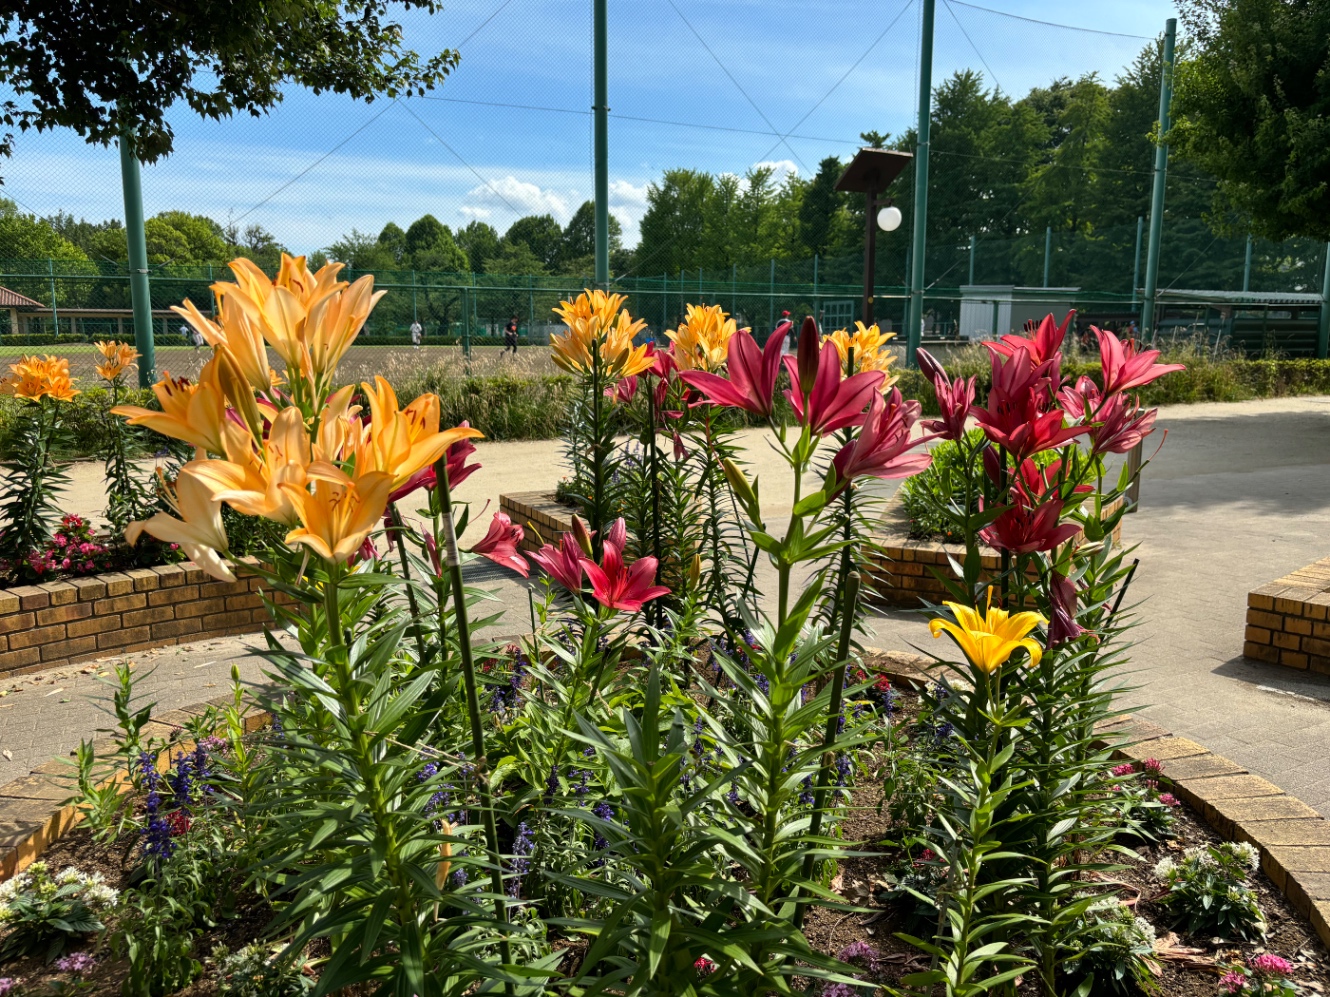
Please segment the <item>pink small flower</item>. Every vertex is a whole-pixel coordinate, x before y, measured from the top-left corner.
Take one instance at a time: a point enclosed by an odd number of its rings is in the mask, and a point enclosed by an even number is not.
[[[1134,765],[1129,762],[1118,765],[1112,768],[1111,773],[1112,775],[1120,777],[1131,775],[1135,773]]]
[[[58,547],[64,547],[68,542],[67,538],[62,534],[58,533],[53,536],[53,543]]]
[[[1143,771],[1151,775],[1157,775],[1162,774],[1164,767],[1162,763],[1156,759],[1152,758],[1147,758],[1142,764]]]
[[[1293,966],[1289,961],[1280,956],[1270,953],[1263,953],[1250,962],[1249,970],[1262,975],[1288,976],[1293,972]]]
[[[704,956],[698,958],[694,963],[694,969],[699,978],[703,978],[712,974],[716,969],[716,964]]]
[[[1219,982],[1220,987],[1230,994],[1236,994],[1241,992],[1247,985],[1247,979],[1242,973],[1231,971],[1222,976]]]
[[[1160,803],[1161,803],[1168,807],[1175,807],[1180,805],[1180,801],[1171,793],[1166,792],[1161,794],[1158,799]]]

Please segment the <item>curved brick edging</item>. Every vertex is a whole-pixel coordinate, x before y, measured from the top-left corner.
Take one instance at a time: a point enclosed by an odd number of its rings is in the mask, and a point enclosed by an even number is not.
[[[1324,558],[1249,593],[1243,654],[1247,658],[1330,675],[1330,558]]]
[[[1140,762],[1151,757],[1165,763],[1164,779],[1171,784],[1170,788],[1220,835],[1229,840],[1249,842],[1259,848],[1262,868],[1272,882],[1309,921],[1322,941],[1330,947],[1330,823],[1301,800],[1189,739],[1178,737],[1153,722],[1125,714],[1103,724],[1100,729],[1127,737],[1126,746],[1115,751],[1113,756]],[[937,676],[931,659],[918,655],[867,648],[864,659],[895,682],[915,688],[930,682]]]
[[[1100,728],[1129,738],[1114,756],[1140,761],[1151,757],[1167,763],[1165,777],[1176,792],[1224,838],[1253,843],[1260,851],[1262,868],[1274,884],[1309,921],[1322,941],[1330,946],[1330,823],[1302,801],[1195,742],[1174,735],[1150,721],[1123,714]],[[55,781],[74,773],[69,761],[53,760],[0,788],[0,883],[23,869],[79,822],[76,807],[64,801],[71,795]],[[145,727],[146,735],[169,741],[158,762],[163,769],[195,745],[181,737],[190,721],[211,709],[231,705],[229,695],[161,714]],[[897,684],[918,688],[933,680],[931,659],[915,654],[865,648],[865,662]],[[265,711],[255,710],[245,715],[245,732],[255,732],[271,720]],[[93,742],[99,754],[112,752],[114,741],[108,738]]]
[[[80,822],[80,816],[70,799],[76,773],[73,763],[66,759],[54,759],[33,770],[29,775],[0,786],[0,883],[20,872]],[[193,750],[195,742],[187,738],[187,724],[211,710],[231,706],[235,700],[230,696],[222,696],[201,703],[157,714],[143,729],[143,738],[166,742],[166,748],[158,754],[158,769],[164,772],[181,755]],[[257,731],[270,721],[267,711],[252,709],[244,716],[246,733]],[[108,737],[94,741],[93,746],[99,758],[109,758],[115,750],[115,740]],[[128,783],[123,773],[118,773],[100,785],[116,782],[127,789]]]
[[[545,543],[557,543],[559,536],[572,530],[572,518],[574,513],[571,507],[557,501],[553,492],[535,491],[500,495],[500,511],[508,515],[513,522],[523,527],[524,533],[519,549],[525,552],[539,551],[542,542],[536,535],[537,529]]]
[[[914,539],[910,535],[911,522],[897,491],[887,501],[874,531],[872,546],[867,547],[868,559],[861,569],[865,575],[864,599],[872,605],[916,609],[923,600],[939,604],[951,597],[935,570],[956,577],[950,566],[952,558],[959,563],[965,560],[964,545]],[[986,575],[993,576],[1001,573],[1001,556],[996,553],[981,553],[981,570]],[[1113,542],[1120,545],[1122,524],[1120,520],[1112,533]],[[1112,512],[1122,503],[1119,498],[1107,508]]]
[[[214,580],[193,564],[188,562],[39,584],[0,589],[0,676],[30,672],[56,665],[226,635],[256,632],[271,620],[260,594],[262,580],[256,575],[241,576],[231,583]]]

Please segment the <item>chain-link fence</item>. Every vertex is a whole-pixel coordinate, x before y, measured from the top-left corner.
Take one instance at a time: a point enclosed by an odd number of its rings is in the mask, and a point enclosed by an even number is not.
[[[591,4],[551,5],[531,0],[457,0],[437,15],[405,15],[404,36],[423,55],[458,47],[462,62],[443,87],[427,97],[358,103],[295,90],[266,118],[203,122],[178,114],[176,153],[143,171],[158,367],[188,373],[195,348],[168,307],[188,297],[205,308],[228,253],[244,252],[271,269],[281,248],[339,259],[388,290],[355,350],[358,373],[468,355],[472,372],[498,363],[501,328],[516,317],[524,349],[547,338],[553,305],[591,282],[592,227]],[[912,149],[920,4],[915,0],[753,8],[740,0],[653,0],[610,7],[610,210],[614,219],[613,282],[655,334],[679,321],[688,302],[719,303],[755,329],[769,328],[787,311],[840,327],[860,316],[864,206],[830,187],[840,168],[875,128],[889,147]],[[1159,54],[1153,24],[1125,31],[1112,15],[1082,29],[1013,16],[955,0],[938,0],[929,206],[925,338],[990,335],[1017,328],[1031,310],[1076,306],[1086,321],[1125,327],[1138,315],[1154,148],[1150,135],[1158,98]],[[47,346],[82,357],[81,342],[132,334],[116,152],[86,147],[71,133],[21,134],[0,195],[15,203],[0,219],[0,327],[0,351]],[[1258,352],[1311,352],[1327,247],[1309,242],[1249,243],[1231,219],[1210,217],[1214,181],[1175,161],[1169,175],[1159,269],[1160,329]],[[876,314],[900,330],[910,250],[912,172],[908,167],[891,189],[905,217],[899,230],[877,234]],[[408,330],[423,328],[421,358]]]

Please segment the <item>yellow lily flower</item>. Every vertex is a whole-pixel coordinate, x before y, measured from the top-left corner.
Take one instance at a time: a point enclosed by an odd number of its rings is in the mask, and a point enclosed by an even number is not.
[[[645,320],[633,320],[626,311],[621,310],[626,297],[619,294],[611,294],[598,290],[586,290],[572,302],[562,301],[560,307],[553,309],[564,321],[569,331],[563,336],[551,335],[551,346],[555,365],[576,374],[591,372],[593,364],[592,346],[598,342],[600,354],[606,376],[615,379],[637,374],[650,368],[654,362],[647,354],[647,346],[633,347],[632,338],[646,326]]]
[[[131,405],[116,406],[111,413],[126,417],[129,425],[144,425],[164,435],[190,443],[198,448],[215,453],[225,453],[223,424],[226,420],[225,397],[219,382],[217,361],[215,357],[205,364],[196,384],[182,378],[173,378],[166,371],[162,380],[152,387],[161,407],[161,412]]]
[[[380,471],[358,472],[354,479],[329,462],[313,462],[308,469],[308,475],[313,484],[313,491],[289,483],[280,486],[292,501],[301,526],[289,532],[286,538],[287,544],[302,544],[326,560],[345,563],[359,548],[384,515],[393,480],[390,474]]]
[[[113,381],[132,365],[139,355],[132,345],[112,340],[103,342],[95,342],[94,345],[103,358],[103,363],[95,365],[95,369],[102,378],[108,381]]]
[[[43,359],[34,355],[22,357],[18,363],[10,365],[11,374],[0,381],[0,394],[6,394],[32,401],[38,401],[45,396],[61,401],[69,401],[81,391],[74,389],[67,359],[48,355]]]
[[[397,397],[389,382],[379,375],[372,385],[366,382],[362,386],[370,404],[370,418],[367,437],[362,440],[355,459],[357,474],[371,469],[391,474],[394,488],[404,484],[412,475],[436,462],[452,444],[463,439],[484,437],[479,430],[463,426],[440,432],[440,402],[436,394],[424,393],[404,409],[399,410]]]
[[[824,338],[834,344],[839,354],[843,368],[847,363],[849,347],[853,347],[855,372],[880,371],[887,375],[879,388],[884,393],[898,380],[898,376],[891,373],[890,367],[898,358],[897,354],[886,349],[886,343],[896,336],[892,332],[882,333],[876,324],[867,327],[860,321],[855,321],[855,333],[849,333],[847,329],[837,330]]]
[[[736,332],[736,322],[725,313],[719,305],[703,306],[688,304],[686,319],[676,330],[665,333],[673,341],[675,361],[680,370],[700,370],[714,372],[724,364],[727,358],[729,341]]]
[[[164,491],[168,502],[181,518],[176,518],[164,512],[157,513],[148,520],[131,522],[125,532],[126,542],[135,545],[142,533],[146,532],[164,542],[178,544],[190,559],[212,577],[225,581],[235,581],[235,576],[221,556],[229,546],[221,516],[221,505],[215,494],[212,483],[199,473],[195,463],[191,462],[182,468],[173,487],[165,486]]]
[[[341,292],[321,298],[309,310],[306,322],[306,337],[312,367],[316,374],[323,374],[335,370],[364,324],[371,310],[387,291],[373,292],[373,275],[364,275]]]
[[[311,462],[311,446],[302,415],[298,409],[289,406],[276,415],[260,453],[256,452],[248,435],[228,439],[227,460],[211,460],[191,462],[197,474],[213,486],[216,499],[247,515],[258,516],[293,527],[299,519],[290,495],[281,487],[289,484],[303,489],[308,481],[306,471]]]
[[[1036,640],[1027,636],[1037,626],[1048,622],[1039,613],[1021,612],[1010,616],[1007,611],[989,605],[983,615],[974,608],[951,602],[944,602],[956,617],[956,623],[940,619],[933,619],[928,626],[934,639],[944,631],[950,634],[972,665],[989,675],[1003,665],[1018,648],[1025,648],[1029,653],[1032,666],[1038,665],[1042,655],[1042,649]]]
[[[173,306],[171,310],[179,315],[198,331],[205,341],[216,350],[229,353],[233,363],[254,389],[266,392],[274,385],[274,376],[268,361],[266,346],[260,326],[250,319],[250,314],[235,300],[222,295],[219,299],[219,324],[204,316],[190,300],[186,299],[182,306]]]
[[[607,292],[601,289],[589,290],[585,289],[573,302],[563,301],[553,311],[571,328],[576,321],[598,318],[601,328],[609,327],[627,299],[625,295]]]

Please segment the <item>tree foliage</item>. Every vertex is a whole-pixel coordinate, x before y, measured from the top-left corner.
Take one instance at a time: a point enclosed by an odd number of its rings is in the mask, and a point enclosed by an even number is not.
[[[1221,217],[1233,211],[1260,237],[1276,240],[1302,235],[1330,241],[1330,0],[1191,0],[1183,6],[1184,18],[1199,40],[1191,56],[1180,64],[1177,76],[1177,144],[1182,154],[1218,179],[1214,208]]]
[[[156,0],[129,4],[105,0],[53,5],[35,0],[7,4],[0,32],[0,82],[15,93],[0,105],[0,121],[10,128],[46,130],[65,126],[92,143],[109,145],[125,133],[133,134],[139,158],[150,163],[173,151],[173,134],[166,112],[179,99],[204,118],[219,119],[241,112],[260,117],[283,99],[282,86],[292,82],[318,92],[331,91],[364,100],[423,93],[439,84],[458,62],[458,52],[446,49],[425,59],[403,46],[402,27],[388,16],[393,8],[434,12],[442,7],[436,0],[356,0],[333,5],[315,0],[253,0],[240,4],[210,0],[180,5]]]

